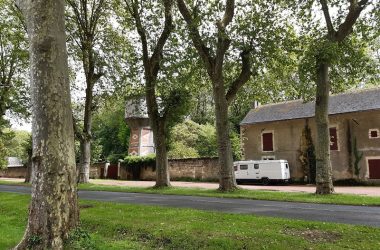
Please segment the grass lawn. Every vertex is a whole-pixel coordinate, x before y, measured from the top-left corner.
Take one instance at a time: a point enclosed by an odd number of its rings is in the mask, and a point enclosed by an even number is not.
[[[66,249],[380,249],[380,228],[329,223],[314,222],[253,216],[201,211],[189,209],[165,208],[150,206],[118,204],[113,203],[89,201],[81,201],[81,229],[72,236],[73,242]],[[28,195],[0,193],[0,249],[10,249],[21,239],[27,220]]]
[[[232,192],[225,193],[210,189],[192,188],[163,188],[161,189],[138,187],[112,186],[95,184],[88,183],[90,184],[79,184],[79,190],[106,191],[121,192],[152,193],[174,195],[184,195],[201,196],[227,198],[238,198],[262,200],[287,201],[305,202],[312,203],[338,204],[345,205],[377,206],[380,206],[380,197],[359,195],[342,194],[322,195],[316,195],[311,193],[297,192],[282,192],[276,191],[254,190],[250,190],[242,189]],[[7,181],[0,181],[0,184],[15,185],[30,185],[28,184],[11,182]]]

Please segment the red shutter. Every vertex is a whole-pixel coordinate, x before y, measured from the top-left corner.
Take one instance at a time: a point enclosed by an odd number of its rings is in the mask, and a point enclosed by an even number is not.
[[[369,161],[368,159],[369,173],[369,178],[372,179],[380,179],[380,159],[370,159]]]
[[[263,151],[273,151],[273,134],[271,133],[263,133],[262,135]]]
[[[377,130],[374,130],[370,131],[370,138],[378,138],[378,131]]]
[[[334,127],[333,127],[329,129],[330,137],[330,150],[338,150],[338,146],[337,129]]]

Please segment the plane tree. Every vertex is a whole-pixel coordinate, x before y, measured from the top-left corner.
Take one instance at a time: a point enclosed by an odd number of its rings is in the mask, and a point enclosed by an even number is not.
[[[31,202],[29,208],[29,217],[25,233],[22,239],[15,249],[63,249],[64,241],[68,238],[69,232],[77,226],[79,221],[79,215],[77,197],[75,156],[74,149],[74,138],[70,94],[70,85],[68,71],[65,28],[65,0],[41,0],[25,1],[21,0],[16,2],[25,18],[29,41],[30,65],[30,83],[32,111],[33,151],[32,161],[35,177],[32,181],[32,189]]]
[[[123,66],[126,62],[122,59],[125,53],[128,53],[128,44],[115,30],[114,23],[109,21],[113,19],[111,8],[112,1],[108,0],[66,0],[67,4],[66,18],[67,22],[69,52],[71,65],[75,72],[73,77],[76,78],[77,83],[73,85],[73,90],[80,96],[82,80],[84,77],[84,103],[80,113],[81,118],[75,115],[75,134],[80,143],[79,183],[84,183],[89,181],[89,172],[91,160],[91,144],[93,137],[92,133],[93,119],[93,115],[99,105],[100,99],[109,97],[107,93],[113,92],[118,85],[125,80],[125,75]],[[79,99],[77,103],[83,103]]]
[[[193,1],[177,0],[177,6],[186,24],[189,36],[202,62],[204,68],[211,83],[215,109],[220,175],[219,189],[223,191],[230,191],[237,188],[233,170],[233,161],[231,143],[229,136],[229,107],[236,97],[240,89],[250,80],[263,72],[266,64],[270,63],[272,57],[285,40],[288,29],[285,19],[286,15],[276,3],[271,1],[262,1],[253,3],[249,1],[240,1],[228,0],[224,2]]]
[[[174,33],[174,26],[176,19],[173,14],[174,0],[151,1],[125,0],[119,2],[118,14],[122,28],[130,32],[128,36],[132,39],[135,38],[131,44],[135,44],[135,58],[137,67],[135,69],[135,78],[144,81],[142,92],[145,96],[150,125],[153,132],[156,154],[156,187],[164,187],[170,186],[170,179],[168,165],[168,158],[167,154],[170,131],[173,126],[182,119],[188,110],[191,97],[189,89],[184,87],[187,80],[186,76],[192,73],[181,63],[186,54],[179,45],[178,34]],[[142,89],[137,86],[137,89]]]
[[[321,0],[315,1],[291,2],[297,14],[298,23],[309,45],[300,66],[300,77],[302,81],[307,82],[314,81],[316,86],[315,101],[315,117],[317,129],[316,152],[316,194],[329,194],[334,192],[332,180],[332,169],[330,161],[330,143],[328,114],[329,96],[331,90],[338,91],[353,86],[365,85],[370,79],[368,75],[374,74],[373,62],[367,52],[368,48],[368,42],[378,37],[378,28],[376,28],[376,18],[380,5],[378,1],[364,0],[359,1],[355,0],[345,1],[334,0],[334,1]]]

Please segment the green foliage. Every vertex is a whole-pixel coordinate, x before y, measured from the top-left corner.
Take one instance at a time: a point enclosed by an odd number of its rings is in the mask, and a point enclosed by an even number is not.
[[[156,155],[154,154],[149,154],[151,155],[143,156],[126,156],[124,159],[123,165],[127,167],[135,168],[137,167],[141,167],[154,166],[156,161]]]
[[[172,131],[170,138],[171,140],[168,154],[170,158],[185,158],[208,157],[217,157],[218,153],[216,131],[215,127],[209,124],[199,124],[191,120],[187,120],[175,126]],[[236,132],[232,131],[230,135],[231,142],[233,151],[233,156],[236,161],[241,158],[240,140],[239,136]]]
[[[27,76],[28,52],[26,33],[23,24],[22,16],[11,0],[0,0],[0,69],[0,129],[4,128],[4,116],[7,111],[18,117],[24,118],[29,115],[28,109],[29,101],[29,93],[26,76]]]
[[[124,110],[125,106],[122,98],[118,98],[115,96],[110,96],[108,102],[107,100],[94,116],[93,125],[93,137],[94,137],[92,149],[93,153],[98,152],[98,155],[93,155],[93,161],[103,160],[106,159],[112,155],[123,155],[127,154],[129,142],[130,130],[125,121],[124,114]],[[94,150],[97,148],[97,151]]]
[[[168,153],[168,158],[174,159],[189,158],[198,158],[199,156],[199,155],[198,151],[194,148],[190,148],[187,146],[182,142],[174,142],[169,146],[171,146],[171,150]]]
[[[113,164],[116,164],[120,161],[118,160],[123,160],[123,159],[125,155],[126,154],[112,154],[107,157],[107,161]]]
[[[359,164],[363,157],[363,152],[358,151],[357,145],[357,141],[356,136],[353,141],[353,145],[354,161],[354,173],[358,178],[360,173],[361,168]]]
[[[27,131],[12,130],[8,129],[4,131],[10,135],[8,135],[8,139],[5,143],[5,145],[8,150],[8,156],[16,157],[20,158],[25,164],[27,162],[29,155],[31,155],[32,146],[31,133]]]
[[[98,249],[98,248],[95,242],[93,241],[89,232],[80,227],[76,227],[70,234],[66,242],[65,243],[65,249],[86,250],[93,250]]]
[[[28,238],[27,243],[28,241],[28,249],[31,249],[38,248],[36,247],[42,243],[42,238],[38,235],[32,235]]]
[[[305,176],[308,176],[308,179],[309,183],[315,183],[316,173],[316,162],[315,147],[313,143],[312,137],[311,130],[308,124],[306,124],[302,132],[302,136],[300,154],[299,160],[300,160],[304,173]]]
[[[5,146],[3,142],[3,140],[0,135],[0,170],[6,168],[7,166],[7,159],[6,157],[8,156],[8,152],[6,147]]]

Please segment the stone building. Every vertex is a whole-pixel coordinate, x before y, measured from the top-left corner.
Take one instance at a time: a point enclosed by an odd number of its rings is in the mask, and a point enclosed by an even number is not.
[[[315,160],[314,147],[316,139],[316,129],[314,116],[315,112],[315,102],[306,102],[300,100],[259,106],[251,109],[241,123],[241,136],[245,160],[256,159],[287,159],[290,166],[291,177],[295,179],[312,181],[315,177]],[[330,139],[331,160],[333,172],[334,180],[357,178],[364,180],[380,180],[380,89],[376,88],[331,96],[329,105]]]
[[[136,97],[138,98],[133,98],[127,101],[126,105],[125,114],[125,119],[131,130],[129,147],[128,154],[138,156],[144,156],[150,154],[155,153],[155,150],[153,137],[153,133],[149,125],[149,120],[147,110],[146,101],[144,97]]]

